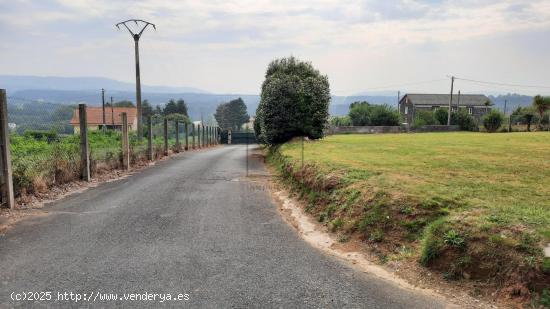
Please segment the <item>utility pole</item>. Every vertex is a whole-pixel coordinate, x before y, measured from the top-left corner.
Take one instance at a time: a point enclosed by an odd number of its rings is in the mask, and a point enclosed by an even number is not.
[[[103,126],[103,130],[105,130],[106,121],[105,108],[105,89],[102,88],[101,90],[102,92],[102,104]]]
[[[111,95],[110,99],[111,105],[112,119],[112,123],[113,129],[112,127],[113,131],[115,129],[114,126],[115,122],[114,121],[114,111],[113,102],[113,98]]]
[[[116,28],[120,29],[120,25],[123,25],[129,32],[134,39],[135,47],[135,63],[136,71],[135,69],[136,77],[136,96],[137,118],[137,130],[138,138],[141,139],[142,137],[142,121],[141,90],[140,77],[139,54],[139,40],[142,34],[146,28],[150,25],[156,30],[156,26],[149,22],[143,20],[135,19],[130,19],[116,24]],[[138,33],[134,33],[128,26],[127,23],[131,23],[134,22],[138,28],[141,24],[141,29]]]
[[[461,96],[461,92],[459,89],[458,93],[458,97],[457,108],[457,113],[459,110]]]
[[[450,125],[451,123],[451,108],[453,93],[454,79],[455,79],[453,75],[451,78],[451,87],[449,103],[448,110],[448,118],[447,125]]]
[[[507,105],[507,101],[505,98],[504,107],[504,114],[506,117]]]
[[[397,107],[399,114],[400,112],[400,91],[398,91],[397,100]]]

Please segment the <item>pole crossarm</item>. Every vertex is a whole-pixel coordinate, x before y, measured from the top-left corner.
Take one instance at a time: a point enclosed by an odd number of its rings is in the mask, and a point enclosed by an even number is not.
[[[128,19],[130,20],[123,21],[116,24],[115,26],[116,26],[119,30],[121,25],[125,27],[134,38],[137,36],[138,40],[142,34],[149,25],[151,25],[156,31],[156,25],[147,21],[139,19]],[[132,23],[132,22],[136,24],[138,27],[140,23],[144,25],[143,26],[139,32],[140,33],[135,33],[128,27],[127,23]]]

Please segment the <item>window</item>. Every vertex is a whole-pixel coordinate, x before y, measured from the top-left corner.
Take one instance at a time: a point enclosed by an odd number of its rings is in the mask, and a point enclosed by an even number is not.
[[[405,106],[404,110],[404,114],[407,115],[408,113],[408,106]]]
[[[432,106],[432,110],[435,110],[440,108],[440,106]]]
[[[457,111],[457,107],[456,106],[452,106],[451,109],[452,112],[456,112]]]
[[[471,116],[473,113],[473,107],[468,107],[468,112]]]

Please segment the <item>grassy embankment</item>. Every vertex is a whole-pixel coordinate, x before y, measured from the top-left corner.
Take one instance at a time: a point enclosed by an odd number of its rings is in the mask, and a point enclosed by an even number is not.
[[[506,293],[525,295],[534,290],[541,292],[550,286],[550,259],[544,257],[542,248],[550,242],[550,134],[542,132],[502,134],[467,133],[394,134],[378,135],[346,135],[330,136],[322,140],[305,143],[305,167],[301,170],[301,143],[297,141],[289,143],[270,153],[270,159],[301,195],[309,201],[306,210],[328,225],[344,242],[352,235],[360,235],[364,241],[375,243],[381,260],[402,259],[416,259],[423,265],[438,271],[448,280],[467,279],[484,281]]]

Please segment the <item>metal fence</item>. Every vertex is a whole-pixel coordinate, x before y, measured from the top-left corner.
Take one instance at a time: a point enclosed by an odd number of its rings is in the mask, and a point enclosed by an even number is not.
[[[117,169],[125,169],[146,163],[174,153],[218,144],[219,129],[192,124],[158,115],[144,120],[144,137],[137,136],[135,112],[130,109],[119,109],[115,108],[105,111],[100,108],[88,107],[84,104],[77,106],[52,106],[46,103],[14,98],[13,102],[7,103],[10,98],[5,95],[5,91],[0,89],[0,132],[6,135],[3,139],[0,133],[0,185],[2,192],[2,204],[15,207],[10,198],[43,193],[53,186],[81,179],[86,180]],[[6,110],[2,115],[1,108]]]

